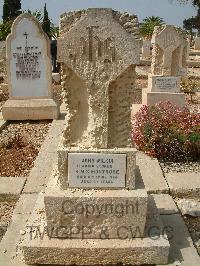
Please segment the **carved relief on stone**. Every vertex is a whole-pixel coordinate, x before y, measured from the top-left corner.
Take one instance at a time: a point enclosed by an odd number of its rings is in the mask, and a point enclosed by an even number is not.
[[[153,47],[152,56],[153,54],[152,61],[151,69],[153,75],[174,76],[183,76],[186,71],[187,45],[187,41],[183,34],[179,32],[175,27],[170,25],[166,25],[165,27],[155,27],[154,32],[152,39]]]
[[[71,92],[67,93],[69,114],[67,123],[67,127],[71,127],[71,131],[75,130],[75,124],[77,124],[78,118],[82,117],[85,124],[82,128],[78,127],[81,133],[68,135],[69,130],[66,130],[65,139],[64,141],[66,145],[81,145],[90,147],[107,148],[109,144],[108,131],[110,120],[109,110],[109,105],[112,100],[109,95],[110,83],[114,81],[131,66],[136,65],[139,61],[140,41],[134,38],[133,34],[126,31],[116,20],[113,16],[113,11],[110,9],[88,9],[84,15],[75,23],[71,29],[61,36],[58,42],[58,57],[63,69],[69,69],[71,72],[67,81],[63,81],[63,85],[67,84],[64,90]],[[128,100],[123,107],[124,112],[130,112],[130,103]],[[81,108],[83,99],[87,107],[85,110]],[[130,135],[130,127],[124,127],[124,131],[127,131]],[[132,76],[134,77],[134,66]],[[78,79],[73,78],[74,74]],[[75,99],[73,95],[76,95]]]

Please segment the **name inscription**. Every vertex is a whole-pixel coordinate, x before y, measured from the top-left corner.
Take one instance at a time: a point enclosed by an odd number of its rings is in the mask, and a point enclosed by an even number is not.
[[[68,167],[69,187],[87,187],[91,188],[102,187],[107,187],[120,188],[125,187],[126,163],[126,154],[114,154],[82,153],[71,153],[68,157]]]
[[[17,47],[15,52],[13,52],[13,57],[15,61],[16,71],[16,76],[17,80],[24,80],[28,79],[31,80],[40,79],[41,75],[40,67],[39,63],[39,59],[42,55],[41,51],[38,50],[38,46],[28,46],[28,35],[25,31],[24,35],[25,37],[25,45],[24,47],[20,46]]]
[[[174,92],[178,91],[178,82],[176,77],[157,77],[155,81],[156,92],[157,91],[169,91]]]

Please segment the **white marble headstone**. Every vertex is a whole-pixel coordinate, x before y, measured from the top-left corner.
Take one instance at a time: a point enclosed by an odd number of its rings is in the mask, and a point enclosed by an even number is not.
[[[151,56],[151,41],[149,40],[143,40],[142,53],[142,57],[147,57]]]
[[[10,92],[10,96],[14,98],[47,98],[50,94],[50,77],[51,65],[49,45],[49,41],[47,37],[43,32],[38,22],[31,15],[25,14],[18,17],[15,21],[12,28],[12,33],[8,36],[7,41],[7,57],[9,69]]]

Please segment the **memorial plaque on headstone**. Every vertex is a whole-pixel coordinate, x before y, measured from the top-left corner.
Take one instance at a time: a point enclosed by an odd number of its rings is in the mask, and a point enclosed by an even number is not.
[[[152,90],[152,91],[165,92],[178,92],[178,78],[176,77],[156,77],[155,80],[155,85]]]
[[[94,154],[88,153],[70,153],[68,157],[68,169],[69,183],[69,187],[86,187],[91,188],[100,187],[121,188],[125,187],[126,163],[126,154],[104,154],[92,153]]]

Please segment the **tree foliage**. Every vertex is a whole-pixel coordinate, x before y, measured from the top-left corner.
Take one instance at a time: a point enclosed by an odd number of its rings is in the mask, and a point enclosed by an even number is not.
[[[157,16],[151,16],[146,18],[145,18],[141,24],[140,25],[140,33],[143,37],[147,39],[151,39],[154,29],[155,26],[162,26],[164,24],[164,20],[161,18]]]
[[[29,10],[20,11],[20,10],[14,12],[14,5],[12,8],[12,13],[9,4],[10,2],[15,3],[15,8],[20,8],[21,10],[21,3],[19,6],[20,1],[12,0],[5,0],[4,3],[4,18],[2,23],[0,23],[0,41],[5,41],[7,36],[11,31],[12,23],[15,18],[21,13],[28,13],[35,17],[40,22],[43,29],[46,32],[50,39],[52,38],[56,40],[58,38],[59,34],[59,28],[55,26],[54,25],[49,18],[47,8],[45,3],[44,10],[44,15],[41,10],[37,10],[33,11]]]
[[[27,13],[28,13],[35,17],[37,19],[39,20],[37,21],[41,22],[43,19],[42,12],[38,10],[32,11],[28,9],[29,10],[24,12]]]
[[[49,18],[47,9],[46,4],[45,2],[44,10],[44,14],[43,18],[42,27],[44,31],[49,37],[51,40],[51,23]]]
[[[0,23],[0,41],[5,41],[6,39],[6,38],[11,31],[12,23],[12,21],[7,21],[3,23]]]
[[[182,4],[186,4],[190,2],[191,2],[193,6],[197,9],[197,15],[194,17],[189,18],[184,20],[183,22],[183,26],[186,30],[190,31],[191,34],[192,30],[192,29],[196,29],[198,31],[198,35],[200,35],[200,0],[177,0],[178,2]]]
[[[21,12],[21,0],[4,0],[3,11],[3,22],[6,22],[11,20],[12,22]]]

